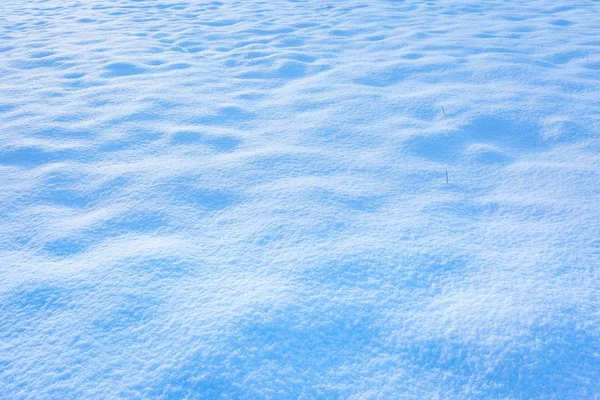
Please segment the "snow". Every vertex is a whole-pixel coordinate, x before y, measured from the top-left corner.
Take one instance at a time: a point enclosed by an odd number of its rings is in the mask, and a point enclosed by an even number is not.
[[[3,0],[0,11],[0,399],[193,398],[596,399],[600,394],[600,6],[597,0],[560,1],[542,0],[344,0],[201,1],[191,0]]]

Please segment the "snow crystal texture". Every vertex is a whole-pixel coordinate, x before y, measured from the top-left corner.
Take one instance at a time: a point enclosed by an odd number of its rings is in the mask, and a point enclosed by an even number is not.
[[[600,399],[600,2],[596,0],[220,0],[3,0],[0,5],[0,390],[1,399],[204,399],[317,398],[366,399]]]

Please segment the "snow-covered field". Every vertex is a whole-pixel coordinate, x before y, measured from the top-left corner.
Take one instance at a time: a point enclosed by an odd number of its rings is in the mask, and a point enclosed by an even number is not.
[[[208,2],[190,0],[3,0],[0,6],[0,399],[258,399],[262,398],[517,399],[600,399],[600,2],[596,0],[227,0]]]

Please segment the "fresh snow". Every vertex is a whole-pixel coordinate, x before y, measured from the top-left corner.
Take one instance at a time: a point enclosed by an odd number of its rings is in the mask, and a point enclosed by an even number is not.
[[[596,0],[221,0],[1,0],[0,11],[0,397],[4,399],[259,399],[263,398],[342,399],[600,399],[600,2]]]

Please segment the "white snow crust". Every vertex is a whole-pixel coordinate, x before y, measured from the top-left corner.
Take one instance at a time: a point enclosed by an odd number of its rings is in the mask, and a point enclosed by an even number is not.
[[[0,7],[0,399],[375,399],[599,399],[600,389],[600,2],[596,0],[395,0],[221,0],[2,0]]]

